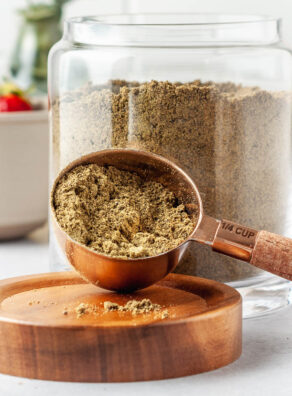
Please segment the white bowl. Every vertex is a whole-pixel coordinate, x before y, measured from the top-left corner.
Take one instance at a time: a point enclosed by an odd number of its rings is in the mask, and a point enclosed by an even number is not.
[[[21,237],[44,223],[47,219],[48,197],[48,145],[49,140],[48,111],[46,109],[23,112],[0,113],[0,239],[7,239]]]

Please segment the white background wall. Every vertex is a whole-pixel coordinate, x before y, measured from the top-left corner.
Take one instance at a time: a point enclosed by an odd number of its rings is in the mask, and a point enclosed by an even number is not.
[[[111,12],[115,13],[126,12],[168,12],[172,11],[177,12],[210,12],[233,13],[255,13],[275,16],[283,18],[283,36],[285,44],[292,48],[292,0],[73,0],[66,5],[65,13],[65,17],[78,15],[101,14]],[[26,4],[27,0],[0,0],[0,75],[1,73],[1,68],[7,61],[17,30],[18,23],[17,14],[17,10]]]

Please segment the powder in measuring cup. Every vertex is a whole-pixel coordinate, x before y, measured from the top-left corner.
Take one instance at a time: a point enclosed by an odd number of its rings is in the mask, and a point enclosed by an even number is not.
[[[172,249],[182,243],[190,235],[194,228],[198,217],[198,211],[191,219],[183,204],[179,202],[173,193],[158,182],[143,179],[135,173],[120,170],[114,167],[101,167],[95,164],[79,165],[64,175],[59,181],[54,192],[53,203],[57,220],[62,229],[73,239],[99,253],[118,258],[136,258],[154,256]]]

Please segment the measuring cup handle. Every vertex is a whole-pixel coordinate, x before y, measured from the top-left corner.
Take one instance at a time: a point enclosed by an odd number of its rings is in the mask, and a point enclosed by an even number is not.
[[[257,267],[292,281],[292,239],[288,238],[265,231],[259,231],[227,220],[217,221],[217,228],[211,245],[214,250],[241,260],[246,261]]]
[[[289,280],[292,280],[292,239],[288,238],[265,231],[260,231],[226,220],[218,220],[206,215],[204,215],[195,233],[191,239],[197,242],[211,246],[213,250],[238,259],[248,262],[257,267]]]
[[[284,278],[292,281],[292,239],[291,239],[265,231],[259,231],[256,238],[255,245],[252,252],[250,262],[253,265],[267,271]]]

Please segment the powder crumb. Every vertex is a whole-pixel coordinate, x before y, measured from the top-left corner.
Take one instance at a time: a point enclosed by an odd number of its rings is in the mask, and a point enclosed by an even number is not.
[[[104,302],[104,307],[105,311],[114,311],[119,310],[119,305],[115,303],[109,301],[105,301],[107,302]]]
[[[160,312],[161,310],[161,305],[153,303],[152,303],[150,299],[144,299],[140,301],[138,300],[129,300],[125,305],[121,305],[108,301],[104,302],[104,308],[105,312],[114,311],[125,312],[129,312],[134,316],[141,314],[147,314],[151,312]],[[159,318],[164,319],[168,317],[168,310],[163,310],[160,315]]]
[[[78,305],[75,310],[77,315],[77,318],[79,318],[83,316],[84,314],[88,313],[88,311],[89,305],[87,304],[82,303]]]
[[[91,314],[98,315],[100,312],[100,310],[96,305],[84,303],[80,303],[75,309],[76,314],[77,318],[80,318],[86,314]]]
[[[160,311],[161,307],[159,304],[155,304],[153,303],[148,299],[144,299],[140,301],[136,300],[130,300],[122,307],[121,308],[122,311],[130,312],[134,315],[145,313],[148,313],[154,311]]]
[[[120,170],[112,166],[102,167],[95,164],[88,164],[75,167],[64,175],[57,184],[53,194],[53,205],[58,223],[63,230],[72,238],[78,242],[99,253],[118,258],[140,258],[154,256],[167,251],[173,249],[186,240],[193,230],[198,218],[198,206],[191,217],[187,212],[185,207],[174,194],[160,183],[142,178],[137,173]]]
[[[165,310],[161,313],[161,318],[164,319],[165,319],[169,317],[169,313],[167,309]]]
[[[39,299],[38,301],[32,301],[28,302],[28,305],[31,306],[34,304],[40,304],[40,303]]]

